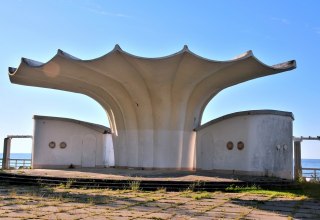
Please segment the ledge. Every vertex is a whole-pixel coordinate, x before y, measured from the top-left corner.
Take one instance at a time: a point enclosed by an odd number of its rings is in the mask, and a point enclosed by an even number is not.
[[[66,118],[57,117],[47,116],[43,116],[35,115],[34,114],[33,119],[38,120],[50,120],[59,121],[70,122],[75,124],[79,124],[86,127],[97,131],[103,134],[111,134],[111,129],[107,127],[97,124],[86,122],[74,119]]]
[[[291,117],[293,121],[294,120],[294,116],[292,112],[288,112],[275,110],[248,110],[250,111],[245,111],[237,112],[225,115],[218,118],[212,120],[194,129],[194,131],[198,131],[218,122],[228,119],[240,116],[253,115],[276,115],[280,116]]]

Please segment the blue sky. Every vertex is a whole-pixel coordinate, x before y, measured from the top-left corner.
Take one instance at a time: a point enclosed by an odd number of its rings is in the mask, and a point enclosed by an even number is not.
[[[136,1],[50,0],[28,1],[2,0],[0,10],[0,104],[0,141],[8,134],[32,134],[33,124],[32,118],[33,114],[67,117],[108,125],[107,117],[103,109],[93,100],[83,95],[11,84],[8,77],[8,66],[18,67],[21,56],[44,62],[48,61],[60,49],[82,59],[90,59],[98,57],[112,50],[115,44],[120,44],[123,50],[139,56],[154,57],[169,55],[182,49],[183,45],[187,44],[190,50],[204,57],[217,60],[228,60],[250,49],[264,63],[271,65],[294,59],[297,61],[297,69],[287,72],[246,82],[224,90],[213,99],[206,108],[202,121],[205,122],[231,112],[254,109],[274,109],[294,112],[295,118],[293,132],[295,136],[320,136],[320,103],[318,99],[320,92],[320,74],[317,65],[320,61],[320,36],[319,1],[232,1],[228,0],[214,1],[190,1],[186,0],[168,1]],[[320,142],[310,142],[304,141],[302,154],[303,158],[320,158]],[[31,141],[26,142],[15,140],[12,152],[23,152],[30,151]]]

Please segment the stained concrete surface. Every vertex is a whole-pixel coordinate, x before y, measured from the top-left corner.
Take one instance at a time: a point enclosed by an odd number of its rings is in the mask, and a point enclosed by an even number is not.
[[[30,169],[8,170],[4,171],[8,173],[13,173],[26,175],[41,176],[59,177],[72,178],[81,178],[104,179],[115,179],[122,180],[126,179],[139,180],[160,180],[183,181],[205,181],[220,182],[255,181],[268,181],[272,180],[274,181],[282,179],[275,178],[255,176],[241,175],[235,175],[231,173],[225,173],[213,171],[194,171],[172,170],[158,169],[154,170],[128,169],[114,168],[81,168],[77,169]]]
[[[285,197],[279,196],[244,193],[233,193],[213,192],[215,193],[182,191],[183,192],[167,192],[160,190],[153,192],[146,192],[127,190],[83,189],[53,188],[25,186],[21,187],[5,185],[0,185],[0,219],[118,219],[189,219],[288,219],[320,219],[320,201],[303,197]]]

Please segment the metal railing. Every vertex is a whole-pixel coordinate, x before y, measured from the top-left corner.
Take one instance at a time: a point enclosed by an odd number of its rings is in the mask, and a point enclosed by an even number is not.
[[[309,178],[311,180],[320,181],[320,168],[302,168],[302,176],[306,178]]]
[[[9,165],[10,169],[18,169],[27,168],[31,168],[31,159],[13,159],[9,158],[8,161],[9,159]],[[2,160],[4,159],[0,159],[0,165],[2,164]]]

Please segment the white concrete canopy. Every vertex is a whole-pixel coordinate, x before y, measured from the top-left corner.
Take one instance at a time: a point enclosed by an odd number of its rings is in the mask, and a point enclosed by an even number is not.
[[[108,115],[113,136],[115,159],[115,166],[132,167],[158,168],[195,169],[195,133],[194,129],[200,126],[202,114],[207,103],[220,91],[230,86],[256,78],[287,71],[296,68],[295,60],[271,66],[266,65],[261,62],[249,51],[232,60],[226,61],[217,61],[203,58],[193,53],[185,46],[181,51],[165,57],[155,58],[145,58],[132,55],[124,51],[117,44],[112,51],[99,58],[91,60],[81,60],[60,50],[49,62],[43,63],[23,58],[18,68],[9,68],[10,82],[18,84],[50,88],[80,93],[90,96],[103,106]]]

